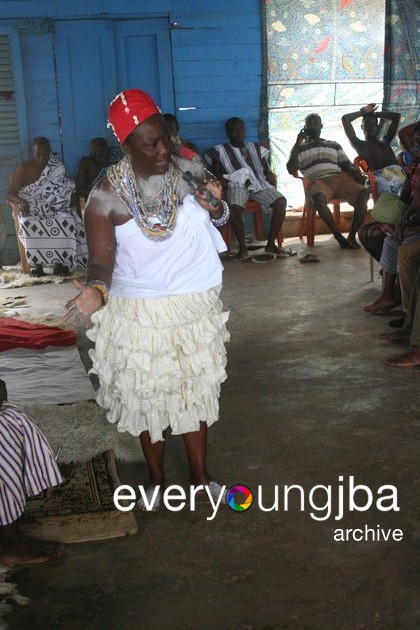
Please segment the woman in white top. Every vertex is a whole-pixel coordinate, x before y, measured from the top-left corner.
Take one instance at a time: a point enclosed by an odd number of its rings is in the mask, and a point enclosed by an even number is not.
[[[191,485],[204,485],[206,491],[219,498],[221,486],[211,479],[206,468],[207,427],[218,419],[218,400],[221,384],[225,379],[226,352],[224,342],[230,338],[225,325],[229,314],[223,312],[219,296],[222,282],[222,267],[218,253],[227,249],[215,225],[223,225],[228,219],[228,207],[220,201],[222,190],[216,180],[204,180],[201,166],[171,155],[171,140],[166,123],[150,96],[139,90],[126,90],[118,95],[110,105],[109,122],[126,155],[118,164],[108,169],[107,175],[91,192],[84,212],[89,252],[86,287],[74,282],[80,293],[66,305],[71,317],[92,316],[93,327],[87,335],[96,342],[92,352],[93,370],[99,377],[98,403],[108,410],[108,421],[118,424],[118,430],[139,436],[149,469],[148,500],[155,496],[154,509],[158,508],[165,483],[163,462],[165,430],[170,427],[173,434],[183,434],[189,464]],[[190,186],[182,177],[189,170],[198,182],[198,190],[192,195]]]

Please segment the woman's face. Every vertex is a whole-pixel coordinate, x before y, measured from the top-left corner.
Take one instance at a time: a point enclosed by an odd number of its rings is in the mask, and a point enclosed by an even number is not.
[[[156,114],[147,119],[134,130],[123,144],[122,148],[126,154],[130,156],[135,172],[145,178],[159,174],[163,174],[168,170],[172,147],[168,126],[163,118],[160,114]]]

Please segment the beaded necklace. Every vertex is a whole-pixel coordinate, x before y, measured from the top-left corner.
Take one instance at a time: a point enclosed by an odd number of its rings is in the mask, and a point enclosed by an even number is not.
[[[168,171],[161,177],[161,187],[158,193],[150,197],[143,196],[137,182],[129,156],[125,156],[118,164],[109,168],[107,172],[108,180],[117,193],[127,205],[132,216],[147,238],[160,241],[170,237],[174,230],[176,218],[176,209],[178,201],[177,190],[178,175],[173,164],[170,163]]]

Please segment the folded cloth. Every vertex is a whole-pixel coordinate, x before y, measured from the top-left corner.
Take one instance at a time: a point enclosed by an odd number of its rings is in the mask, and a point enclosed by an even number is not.
[[[76,334],[74,330],[39,324],[34,324],[21,320],[13,318],[0,318],[0,352],[16,348],[45,348],[48,346],[76,346]]]
[[[0,378],[6,381],[9,399],[20,405],[26,403],[60,404],[66,404],[79,401],[84,401],[95,398],[95,391],[87,374],[79,353],[76,347],[49,347],[44,349],[17,348],[0,353]]]

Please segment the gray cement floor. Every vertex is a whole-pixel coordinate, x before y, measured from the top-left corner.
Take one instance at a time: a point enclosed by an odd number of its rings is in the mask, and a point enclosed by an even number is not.
[[[379,276],[369,283],[369,260],[365,251],[341,251],[331,237],[317,237],[314,252],[321,258],[318,264],[300,264],[297,257],[265,264],[226,262],[223,298],[230,315],[231,342],[228,346],[228,381],[223,385],[220,422],[209,431],[209,471],[228,487],[245,483],[255,494],[262,485],[265,507],[273,505],[275,486],[279,487],[279,511],[263,512],[255,502],[248,512],[236,513],[226,506],[209,522],[210,505],[201,503],[196,511],[137,513],[138,535],[106,542],[71,545],[66,559],[51,564],[15,569],[11,578],[31,601],[27,607],[16,607],[7,619],[12,630],[97,630],[172,629],[176,630],[367,629],[409,630],[420,627],[416,566],[416,433],[419,408],[419,371],[386,368],[383,359],[404,350],[378,338],[392,317],[367,315],[361,307],[374,299],[380,290]],[[74,289],[68,284],[24,288],[33,312],[59,312]],[[367,527],[376,530],[403,530],[403,541],[334,541],[334,531]],[[167,484],[186,484],[186,465],[181,438],[169,437],[167,447]],[[310,490],[319,483],[332,487],[332,516],[319,522],[311,516]],[[375,502],[366,512],[348,510],[349,477],[371,489]],[[399,511],[380,511],[376,504],[378,487],[389,483],[397,488]],[[135,485],[146,482],[145,465],[119,466],[121,481]],[[287,512],[283,506],[283,487],[298,483],[305,491],[304,511],[292,498]],[[344,486],[344,516],[337,520],[339,487]],[[295,238],[285,242],[304,254],[310,251]],[[325,490],[312,497],[318,506],[325,502]],[[1,295],[23,294],[21,290],[1,290]],[[361,505],[363,492],[354,497]]]

